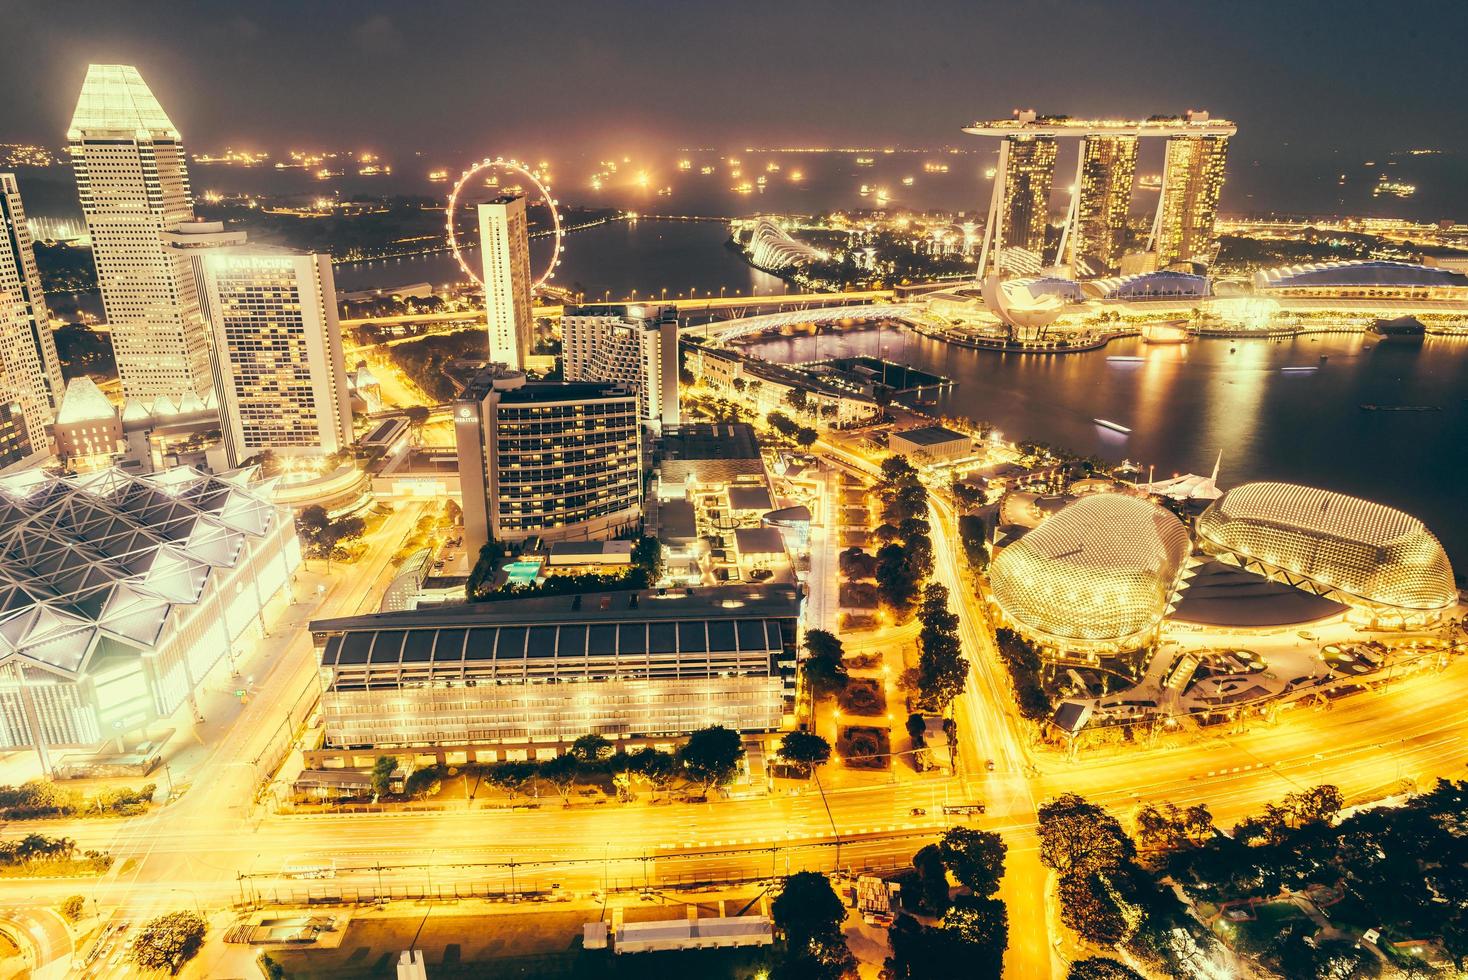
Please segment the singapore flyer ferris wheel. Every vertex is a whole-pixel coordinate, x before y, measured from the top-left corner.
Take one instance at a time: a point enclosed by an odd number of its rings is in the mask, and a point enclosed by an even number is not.
[[[474,242],[465,242],[455,224],[459,206],[471,204],[470,196],[476,189],[475,182],[492,177],[497,181],[500,175],[510,176],[526,185],[527,206],[542,205],[549,213],[549,233],[553,245],[542,270],[532,270],[532,291],[541,288],[552,276],[562,253],[563,230],[557,202],[552,195],[548,179],[540,171],[514,159],[495,157],[482,159],[463,172],[451,191],[446,212],[446,226],[448,243],[454,256],[465,275],[483,289],[483,276],[465,259],[464,250],[473,247]]]

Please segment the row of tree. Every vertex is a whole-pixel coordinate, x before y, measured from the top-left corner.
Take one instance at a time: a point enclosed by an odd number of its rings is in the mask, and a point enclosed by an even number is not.
[[[89,814],[132,815],[142,812],[151,801],[157,785],[150,783],[133,790],[123,787],[104,788],[92,795],[59,786],[50,780],[34,779],[18,785],[0,785],[0,819],[12,820],[77,816]]]
[[[936,713],[945,713],[951,703],[963,690],[969,670],[969,662],[962,652],[958,629],[959,620],[949,607],[949,593],[946,587],[936,582],[926,585],[918,612],[921,629],[919,636],[920,652],[917,671],[918,702],[926,710]]]
[[[303,509],[297,517],[296,524],[298,535],[308,556],[330,560],[343,560],[351,556],[346,545],[361,539],[366,531],[365,521],[359,517],[350,515],[332,519],[323,506],[314,504]]]
[[[1040,861],[1057,873],[1062,922],[1089,942],[1105,947],[1125,946],[1146,927],[1153,937],[1165,931],[1167,925],[1182,918],[1180,902],[1136,862],[1137,847],[1116,818],[1078,794],[1068,793],[1046,802],[1038,809]]]
[[[1441,782],[1436,789],[1398,808],[1381,807],[1340,819],[1343,797],[1335,786],[1318,786],[1292,793],[1226,832],[1217,829],[1207,806],[1147,805],[1136,812],[1136,839],[1105,809],[1075,794],[1063,794],[1038,809],[1040,859],[1057,874],[1062,921],[1086,941],[1105,948],[1120,948],[1166,973],[1189,948],[1202,955],[1218,941],[1189,914],[1172,887],[1180,884],[1189,898],[1221,905],[1230,901],[1271,898],[1313,886],[1346,894],[1332,918],[1376,924],[1391,939],[1437,937],[1461,968],[1468,951],[1468,833],[1468,783]],[[1235,951],[1260,955],[1269,969],[1288,977],[1356,977],[1356,968],[1375,967],[1376,961],[1351,942],[1317,934],[1317,927],[1306,919],[1258,947]],[[1099,962],[1071,974],[1080,979],[1134,976],[1116,963]]]
[[[1179,884],[1190,897],[1215,903],[1244,899],[1262,899],[1313,888],[1334,892],[1341,897],[1331,908],[1333,919],[1374,925],[1390,940],[1437,938],[1460,971],[1468,961],[1468,782],[1440,780],[1434,788],[1398,806],[1378,806],[1342,817],[1343,796],[1335,786],[1317,786],[1288,795],[1235,825],[1229,833],[1216,830],[1207,809],[1192,807],[1182,810],[1167,804],[1142,809],[1137,816],[1137,833],[1145,865]],[[1323,976],[1355,957],[1351,950],[1309,934],[1294,930],[1281,936],[1265,956],[1289,976]]]
[[[819,438],[817,430],[808,426],[801,425],[782,412],[775,411],[768,414],[766,420],[770,428],[783,438],[791,441],[804,449],[809,449]]]
[[[884,460],[881,466],[881,476],[874,489],[880,503],[883,523],[874,534],[883,545],[876,551],[874,573],[880,599],[900,617],[905,617],[919,597],[923,582],[933,573],[934,561],[930,527],[927,520],[928,506],[927,490],[919,480],[917,471],[905,456],[895,455]]]
[[[596,778],[609,778],[621,798],[632,799],[632,786],[639,781],[651,788],[655,796],[681,779],[698,786],[704,795],[732,781],[739,771],[745,753],[739,733],[720,725],[695,731],[674,754],[647,746],[631,753],[618,752],[609,740],[593,733],[576,738],[568,752],[545,760],[510,760],[461,768],[478,773],[487,783],[505,792],[513,800],[540,782],[551,786],[566,804],[576,784]],[[403,793],[409,796],[430,795],[449,770],[436,764],[413,771],[404,782]],[[379,797],[388,795],[399,763],[394,756],[379,756],[372,772],[373,789]]]
[[[1037,650],[1015,631],[1001,626],[995,630],[996,646],[999,658],[1006,668],[1016,695],[1017,706],[1022,716],[1032,721],[1040,722],[1050,717],[1053,707],[1050,696],[1044,689],[1041,679],[1042,661]]]

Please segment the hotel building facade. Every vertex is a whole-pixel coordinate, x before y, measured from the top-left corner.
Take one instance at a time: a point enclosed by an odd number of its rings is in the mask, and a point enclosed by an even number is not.
[[[526,200],[523,196],[507,195],[478,206],[478,215],[488,333],[488,359],[514,370],[525,369],[534,330],[532,285],[530,268]]]
[[[607,539],[634,527],[641,517],[643,467],[637,390],[626,386],[601,382],[526,383],[523,374],[489,368],[470,381],[455,404],[455,430],[464,520],[464,547],[473,555],[487,540],[518,541],[535,535],[547,541]]]
[[[267,450],[279,455],[318,457],[338,452],[352,441],[352,419],[330,256],[262,246],[240,246],[209,251],[202,259],[201,300],[213,331],[214,363],[224,445],[231,467]]]
[[[44,452],[51,446],[51,426],[64,389],[61,372],[27,221],[15,175],[0,172],[0,399],[7,399],[6,411],[16,405],[25,428],[25,441],[32,453]],[[17,447],[0,445],[0,467],[12,461]]]
[[[675,306],[613,305],[567,307],[562,315],[563,369],[567,381],[599,381],[620,383],[637,388],[641,418],[654,433],[679,422],[678,383],[678,319]]]
[[[1072,277],[1103,277],[1122,272],[1147,272],[1176,266],[1211,263],[1216,256],[1215,221],[1224,179],[1228,139],[1236,133],[1236,125],[1193,109],[1180,116],[1158,116],[1143,120],[1085,120],[1021,110],[1009,119],[976,122],[963,130],[971,135],[999,138],[998,162],[980,254],[978,278],[995,273],[1033,275],[1052,265],[1068,265]],[[1165,162],[1159,198],[1145,250],[1122,260],[1140,139],[1166,139]],[[1075,137],[1078,143],[1077,174],[1061,231],[1060,244],[1053,257],[1043,247],[1059,139]]]

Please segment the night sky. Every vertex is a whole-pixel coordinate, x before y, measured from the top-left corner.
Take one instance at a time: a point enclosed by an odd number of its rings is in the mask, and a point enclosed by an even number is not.
[[[490,2],[46,2],[0,0],[0,140],[60,145],[88,61],[137,64],[195,152],[234,143],[277,152],[291,145],[457,153],[492,145],[520,155],[615,152],[644,148],[830,144],[934,147],[966,141],[957,129],[972,118],[1004,116],[1017,105],[1073,115],[1150,115],[1201,107],[1240,123],[1230,169],[1255,189],[1266,186],[1285,198],[1292,183],[1319,178],[1340,162],[1420,146],[1468,152],[1468,61],[1463,55],[1468,3],[1298,2],[1185,2],[1049,0],[1004,3],[837,0]]]

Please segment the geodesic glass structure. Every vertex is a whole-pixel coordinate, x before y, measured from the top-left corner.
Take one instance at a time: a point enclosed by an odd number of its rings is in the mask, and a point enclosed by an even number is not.
[[[181,467],[141,476],[114,469],[77,475],[30,470],[0,478],[0,748],[91,745],[132,732],[178,708],[251,627],[259,624],[263,607],[285,589],[301,558],[290,516],[270,503],[253,467],[227,476],[210,476],[192,468]]]

